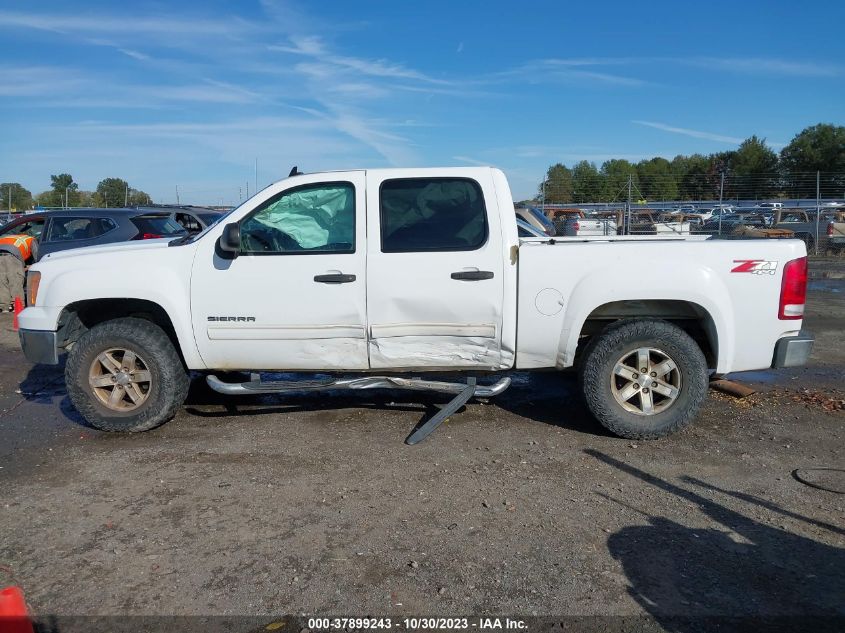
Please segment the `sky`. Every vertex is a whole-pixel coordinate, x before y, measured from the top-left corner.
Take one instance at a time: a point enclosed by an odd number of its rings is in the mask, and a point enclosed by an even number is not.
[[[493,165],[506,171],[516,200],[533,196],[549,164],[624,158],[630,160],[729,150],[754,133],[778,150],[803,128],[820,122],[842,124],[845,113],[845,2],[621,2],[379,1],[207,0],[107,2],[4,0],[0,4],[0,182],[19,182],[34,193],[49,189],[51,174],[71,173],[82,190],[93,190],[103,177],[121,177],[160,203],[181,203],[236,204],[250,191],[261,188],[286,176],[294,164],[304,171],[384,167]]]

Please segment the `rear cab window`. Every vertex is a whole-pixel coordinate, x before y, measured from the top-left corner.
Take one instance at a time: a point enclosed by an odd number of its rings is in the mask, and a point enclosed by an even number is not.
[[[488,224],[484,198],[480,185],[474,180],[466,178],[406,178],[386,180],[380,186],[380,201],[381,251],[385,253],[432,251],[467,251],[480,249],[486,242],[488,235]]]

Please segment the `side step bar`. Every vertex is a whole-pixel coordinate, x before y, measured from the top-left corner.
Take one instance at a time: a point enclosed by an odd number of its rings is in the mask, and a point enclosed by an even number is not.
[[[333,379],[329,377],[322,380],[294,381],[261,381],[257,374],[253,374],[251,381],[239,383],[227,383],[212,375],[207,376],[206,381],[210,388],[219,393],[226,395],[240,395],[349,389],[353,390],[376,389],[401,389],[434,392],[457,395],[465,393],[468,384],[410,378],[379,376]],[[477,397],[491,397],[501,394],[511,385],[510,377],[504,377],[492,385],[486,386],[476,385],[471,395]]]

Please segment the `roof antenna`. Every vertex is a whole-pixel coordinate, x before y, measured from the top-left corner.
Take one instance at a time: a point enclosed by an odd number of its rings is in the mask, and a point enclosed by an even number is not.
[[[289,177],[297,176],[299,175],[303,175],[303,173],[299,171],[297,166],[294,166],[291,170],[289,174]]]

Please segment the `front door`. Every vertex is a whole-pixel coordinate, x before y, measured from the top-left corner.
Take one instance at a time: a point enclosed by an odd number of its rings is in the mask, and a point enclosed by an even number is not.
[[[227,259],[217,252],[215,239],[203,239],[194,262],[191,284],[192,317],[198,350],[207,366],[218,369],[257,369],[316,370],[367,369],[365,273],[365,193],[364,172],[331,173],[331,182],[326,182],[326,175],[298,176],[285,183],[286,187],[258,204],[255,209],[239,218],[242,250],[237,258]],[[219,236],[224,222],[212,231]]]
[[[458,367],[496,369],[511,365],[511,356],[502,352],[504,265],[503,240],[493,182],[488,168],[468,179],[466,170],[456,170],[452,177],[449,170],[438,170],[426,178],[424,170],[367,172],[368,215],[368,273],[367,288],[370,364],[373,369],[454,368]]]

